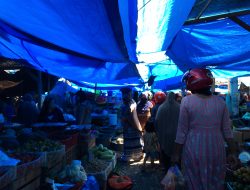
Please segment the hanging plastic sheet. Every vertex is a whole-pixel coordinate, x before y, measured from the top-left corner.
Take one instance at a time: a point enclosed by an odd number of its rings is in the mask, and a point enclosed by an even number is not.
[[[104,2],[99,0],[90,0],[80,1],[76,0],[70,1],[65,1],[57,0],[49,1],[35,0],[31,1],[9,0],[10,1],[0,0],[0,20],[20,31],[28,35],[32,40],[37,42],[64,48],[64,49],[107,61],[121,62],[126,60],[127,55],[122,54],[122,52],[116,40],[107,12]]]

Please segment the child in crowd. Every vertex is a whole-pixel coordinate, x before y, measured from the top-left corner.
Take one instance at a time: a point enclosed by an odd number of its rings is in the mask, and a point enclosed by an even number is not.
[[[145,169],[146,162],[149,158],[151,162],[151,166],[155,165],[154,164],[154,161],[158,159],[159,157],[159,146],[158,141],[155,130],[153,122],[147,122],[146,126],[145,127],[145,132],[143,136],[144,146],[145,157],[143,162],[143,166]]]

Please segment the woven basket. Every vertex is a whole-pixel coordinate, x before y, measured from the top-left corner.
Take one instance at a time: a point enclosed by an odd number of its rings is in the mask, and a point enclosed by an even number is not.
[[[0,167],[0,190],[8,189],[9,188],[5,188],[15,179],[16,170],[16,167]]]

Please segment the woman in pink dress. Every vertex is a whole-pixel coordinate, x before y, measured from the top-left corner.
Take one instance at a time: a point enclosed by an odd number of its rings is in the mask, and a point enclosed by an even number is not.
[[[211,94],[210,88],[212,84],[212,75],[210,71],[206,69],[193,69],[185,74],[183,78],[187,85],[187,89],[192,91],[192,95],[183,98],[181,104],[179,120],[175,144],[175,152],[172,158],[172,162],[178,162],[182,154],[182,159],[183,173],[187,182],[188,190],[220,190],[224,189],[224,184],[226,160],[225,141],[229,147],[228,161],[232,164],[237,162],[235,155],[234,157],[235,150],[233,141],[233,137],[229,115],[225,102],[220,98]]]

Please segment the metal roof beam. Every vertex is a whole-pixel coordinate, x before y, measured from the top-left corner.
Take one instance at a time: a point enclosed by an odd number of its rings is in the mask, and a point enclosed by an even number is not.
[[[217,15],[212,16],[204,17],[197,19],[188,20],[183,24],[185,25],[189,25],[201,23],[208,22],[224,18],[226,18],[240,16],[250,14],[250,10],[243,10],[245,11],[231,12],[223,14]]]
[[[212,1],[213,0],[208,0],[208,1],[201,11],[195,19],[199,19],[206,10]]]
[[[235,16],[233,16],[228,18],[232,19],[231,20],[243,28],[250,32],[250,26],[248,24],[237,17]]]

